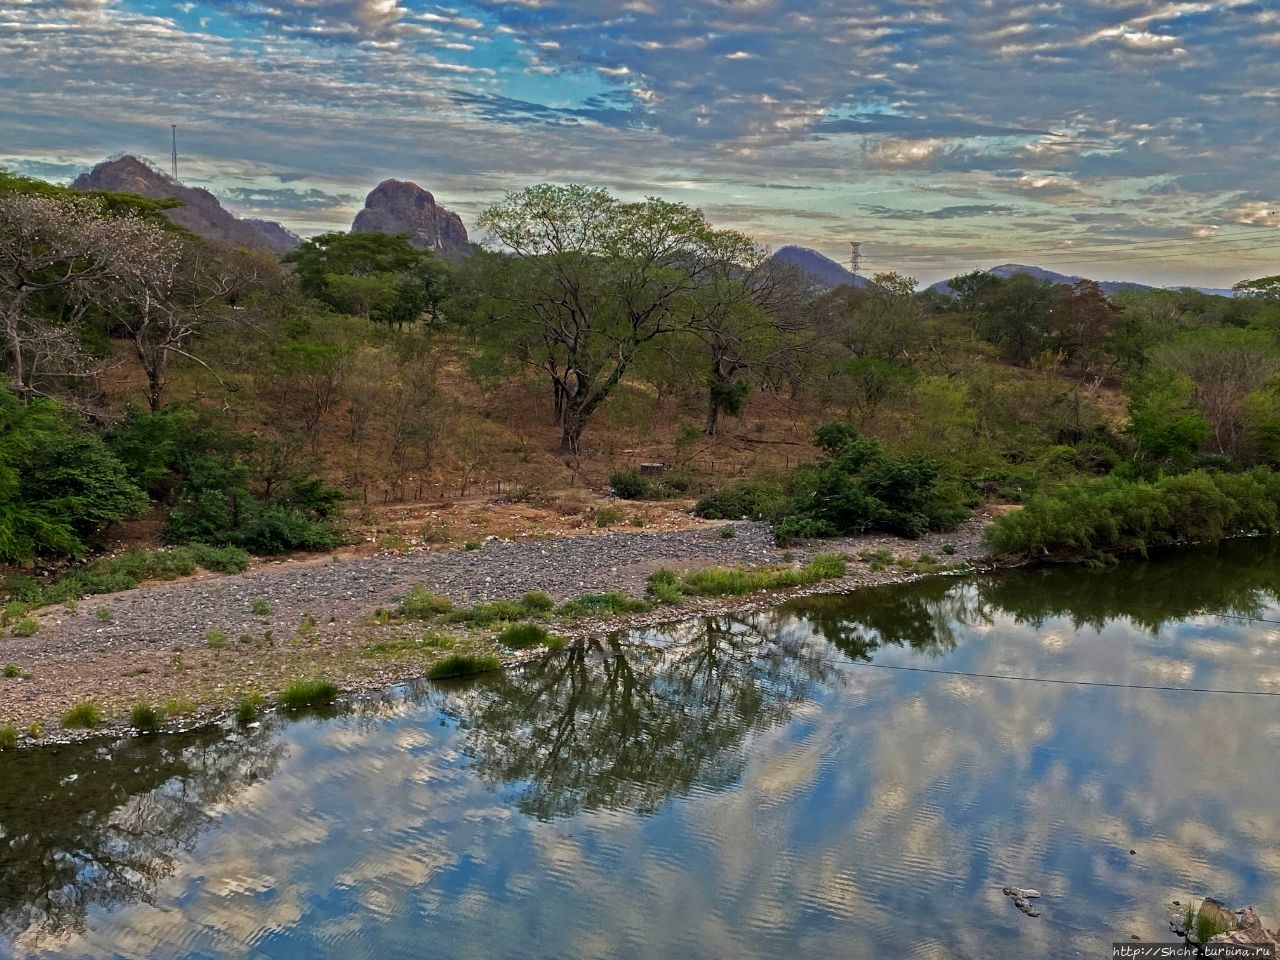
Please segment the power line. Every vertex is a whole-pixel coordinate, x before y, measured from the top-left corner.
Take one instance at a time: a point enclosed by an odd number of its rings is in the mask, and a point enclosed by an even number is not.
[[[1263,239],[1259,234],[1277,229],[1273,227],[1259,225],[1254,227],[1244,227],[1238,232],[1216,234],[1204,237],[1171,237],[1140,240],[1112,240],[1066,246],[1059,243],[1051,245],[1025,244],[1016,248],[1023,252],[1084,252],[1095,251],[1104,252],[1117,249],[1140,246],[1144,247],[1151,246],[1155,247],[1206,244]],[[988,248],[998,251],[1007,250],[1012,248]]]
[[[1223,695],[1280,697],[1280,691],[1193,687],[1181,687],[1169,685],[1145,684],[1034,677],[1005,674],[992,674],[870,662],[847,659],[842,663],[831,662],[838,666],[851,666],[978,679],[1042,683],[1046,684],[1136,690]]]
[[[998,255],[988,255],[986,259],[1016,258],[1052,254],[1051,260],[1058,263],[1086,263],[1156,259],[1170,259],[1181,254],[1198,255],[1208,250],[1219,253],[1243,253],[1273,249],[1280,251],[1280,237],[1259,242],[1262,238],[1238,238],[1215,244],[1206,241],[1198,248],[1181,248],[1156,252],[1142,251],[1136,254],[1100,251],[1091,255],[1074,249],[1004,251]],[[924,264],[976,259],[974,254],[966,253],[953,256],[920,254],[866,258],[896,263],[915,263]],[[1228,246],[1242,243],[1252,245],[1242,247]],[[1112,251],[1120,251],[1120,247],[1111,247]]]

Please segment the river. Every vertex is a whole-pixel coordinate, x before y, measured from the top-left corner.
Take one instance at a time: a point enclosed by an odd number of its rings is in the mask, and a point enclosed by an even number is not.
[[[682,622],[638,635],[609,637],[518,670],[465,683],[401,685],[319,717],[268,717],[256,727],[102,741],[0,754],[0,956],[195,958],[670,958],[902,957],[907,958],[1098,958],[1130,936],[1168,940],[1168,903],[1211,894],[1280,920],[1280,543],[1251,539],[1100,570],[1046,569],[946,578],[799,600],[763,612]],[[1024,916],[1000,890],[1006,883],[1040,890],[1039,918]]]

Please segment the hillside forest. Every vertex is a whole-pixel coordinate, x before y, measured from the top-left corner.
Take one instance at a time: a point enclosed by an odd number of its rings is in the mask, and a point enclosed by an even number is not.
[[[388,233],[326,233],[284,255],[215,245],[165,218],[172,201],[87,192],[0,174],[0,316],[6,385],[0,396],[0,562],[9,565],[11,599],[70,566],[86,572],[79,588],[92,592],[93,559],[133,529],[133,544],[189,545],[202,565],[242,566],[244,556],[319,551],[396,532],[412,543],[451,539],[405,506],[468,498],[537,506],[580,526],[645,525],[645,503],[694,503],[706,518],[767,517],[781,540],[879,529],[909,537],[955,525],[984,503],[1019,504],[990,535],[999,551],[1078,559],[1280,524],[1280,276],[1243,281],[1230,299],[1185,289],[1103,292],[1089,280],[1069,285],[976,271],[953,279],[949,291],[921,291],[911,277],[881,273],[864,287],[824,288],[741,233],[714,227],[697,209],[656,198],[626,203],[597,188],[538,185],[508,194],[480,219],[493,245],[450,260]],[[389,527],[395,517],[416,517],[411,529]]]

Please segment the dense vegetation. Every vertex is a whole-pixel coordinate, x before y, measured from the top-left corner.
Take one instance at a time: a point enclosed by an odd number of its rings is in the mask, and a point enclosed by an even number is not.
[[[165,204],[122,195],[94,196],[0,173],[0,327],[7,385],[0,392],[0,562],[40,566],[91,556],[120,522],[150,516],[165,543],[261,553],[327,549],[341,542],[346,505],[419,500],[442,483],[464,495],[477,478],[506,480],[519,498],[536,499],[557,487],[585,485],[638,501],[700,497],[697,512],[711,518],[769,517],[782,540],[880,529],[910,537],[953,526],[984,499],[1026,503],[995,526],[991,541],[999,551],[1078,557],[1275,527],[1280,436],[1280,279],[1244,280],[1233,299],[1186,290],[1129,291],[1109,298],[1087,280],[1070,287],[976,272],[953,279],[950,292],[917,291],[914,279],[883,273],[865,288],[816,289],[740,233],[714,228],[697,209],[655,199],[626,203],[596,189],[542,185],[512,194],[486,212],[481,222],[504,246],[453,264],[387,234],[321,235],[285,258],[210,245],[161,217]],[[667,466],[652,477],[636,473],[639,458]]]

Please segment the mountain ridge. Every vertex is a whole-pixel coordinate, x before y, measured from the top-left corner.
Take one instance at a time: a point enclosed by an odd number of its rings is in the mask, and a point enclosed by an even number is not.
[[[74,179],[70,188],[80,191],[106,191],[131,193],[154,199],[177,199],[182,205],[163,212],[171,221],[208,240],[229,245],[259,249],[281,254],[296,248],[303,240],[282,225],[273,221],[239,218],[224,208],[216,196],[204,188],[187,186],[133,155],[126,154],[100,162]]]

